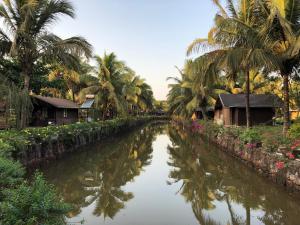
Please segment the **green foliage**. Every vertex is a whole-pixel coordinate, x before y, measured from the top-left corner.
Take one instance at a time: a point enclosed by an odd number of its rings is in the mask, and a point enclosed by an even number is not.
[[[5,190],[4,192],[5,196],[3,201],[0,206],[1,212],[0,217],[2,225],[10,225],[14,224],[19,225],[35,225],[39,224],[50,225],[62,225],[66,224],[65,219],[65,214],[71,210],[70,206],[62,202],[62,200],[57,196],[55,191],[52,185],[47,184],[45,180],[41,174],[37,173],[34,178],[33,182],[30,184],[26,181],[21,184],[18,188],[14,189]]]
[[[0,157],[8,158],[12,157],[11,156],[12,151],[13,153],[14,147],[7,143],[2,139],[0,139]]]
[[[83,135],[87,135],[92,136],[96,134],[105,137],[130,128],[151,120],[158,117],[144,116],[146,117],[122,118],[106,121],[87,123],[81,123],[62,126],[53,126],[41,128],[32,128],[19,131],[15,130],[4,131],[0,132],[0,157],[0,173],[0,225],[7,225],[15,224],[20,225],[34,225],[38,224],[51,225],[61,225],[65,224],[65,215],[71,210],[70,206],[64,203],[56,194],[52,186],[47,184],[41,174],[36,174],[32,182],[30,183],[24,180],[25,169],[17,162],[10,160],[11,156],[17,157],[20,151],[25,151],[31,145],[35,143],[42,143],[54,140],[60,141],[66,144],[74,145],[74,136]],[[129,195],[124,197],[130,198]],[[165,119],[165,117],[160,118]]]
[[[25,173],[25,172],[20,163],[12,161],[11,160],[0,157],[0,188],[2,192],[5,188],[12,188],[17,187],[15,186],[19,184],[23,181],[23,177]],[[1,196],[0,194],[0,198],[1,200]]]
[[[299,139],[300,137],[300,122],[295,122],[291,127],[289,131],[289,134],[292,139]]]
[[[250,128],[252,129],[247,129],[243,132],[242,132],[240,136],[240,140],[245,144],[250,143],[257,144],[255,143],[260,143],[261,141],[261,136],[258,131],[254,128]]]
[[[121,130],[125,130],[132,127],[145,122],[150,121],[158,117],[146,116],[142,117],[138,117],[116,118],[118,119],[104,121],[87,123],[80,123],[61,126],[51,126],[39,128],[30,128],[19,131],[17,130],[12,130],[4,131],[0,132],[0,145],[2,144],[7,149],[3,152],[13,153],[15,155],[27,150],[29,146],[38,143],[38,144],[48,142],[52,140],[62,141],[63,143],[72,144],[74,140],[74,136],[81,135],[91,136],[96,133],[101,136],[104,137],[117,133]]]

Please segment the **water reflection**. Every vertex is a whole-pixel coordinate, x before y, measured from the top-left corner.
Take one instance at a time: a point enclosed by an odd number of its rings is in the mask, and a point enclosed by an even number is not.
[[[177,127],[177,129],[169,129],[169,135],[173,145],[168,147],[170,158],[168,164],[173,168],[170,173],[170,185],[175,183],[182,182],[181,188],[177,191],[184,197],[187,202],[190,202],[195,216],[201,225],[230,224],[234,225],[251,224],[281,225],[292,224],[299,224],[298,216],[300,212],[299,203],[295,199],[288,195],[279,188],[259,177],[252,171],[247,168],[239,162],[218,151],[201,140]],[[217,217],[216,214],[217,209],[222,212]],[[224,220],[227,214],[229,218]]]
[[[123,191],[122,187],[133,180],[136,176],[139,176],[144,167],[150,164],[153,150],[152,143],[156,136],[164,131],[164,126],[155,125],[157,126],[147,126],[142,129],[121,137],[110,140],[96,147],[89,146],[78,155],[70,156],[64,163],[58,162],[50,166],[50,168],[45,170],[46,177],[53,183],[64,198],[66,202],[70,203],[74,206],[74,210],[69,214],[70,219],[81,213],[81,209],[95,203],[93,214],[98,217],[103,216],[104,218],[108,217],[113,219],[118,212],[125,207],[126,202],[134,198],[134,193]],[[88,148],[92,148],[92,151],[88,151]],[[61,171],[61,173],[56,172]]]
[[[299,224],[298,220],[300,205],[299,199],[289,195],[281,188],[274,185],[263,178],[238,161],[209,145],[200,139],[178,127],[162,125],[147,125],[146,126],[114,139],[108,140],[99,145],[90,146],[78,153],[54,163],[44,170],[45,174],[49,181],[54,184],[66,201],[74,205],[74,210],[69,214],[70,222],[77,222],[84,218],[87,225],[101,224],[128,225],[159,225],[164,224],[181,225],[185,224],[192,225],[254,225],[258,224],[273,225],[295,225]]]

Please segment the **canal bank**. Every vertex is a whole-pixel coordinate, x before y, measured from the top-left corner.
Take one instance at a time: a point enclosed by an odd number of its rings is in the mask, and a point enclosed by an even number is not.
[[[31,128],[20,131],[14,130],[0,132],[1,155],[7,154],[11,154],[13,158],[19,161],[26,167],[34,167],[44,162],[51,161],[59,158],[63,155],[70,154],[73,152],[86,145],[101,141],[108,137],[116,135],[122,132],[126,132],[135,127],[141,126],[146,123],[158,120],[167,120],[167,117],[147,116],[140,116],[142,117],[120,118],[112,120],[97,122],[72,124],[63,126],[54,126],[39,128]]]
[[[249,141],[253,135],[252,131],[248,132],[248,136],[246,139],[241,136],[243,136],[242,131],[235,127],[227,127],[219,126],[210,122],[203,122],[199,123],[195,121],[193,122],[187,122],[177,121],[180,125],[186,127],[193,133],[206,139],[220,150],[230,155],[244,163],[266,178],[271,180],[271,181],[284,187],[290,192],[295,192],[300,193],[300,160],[294,158],[295,156],[291,154],[287,147],[283,149],[272,149],[265,145],[259,141],[255,141],[253,142]]]
[[[298,225],[300,202],[297,196],[290,195],[280,187],[265,179],[239,161],[219,150],[213,145],[203,139],[197,138],[190,132],[179,127],[163,124],[155,125],[151,123],[121,135],[87,146],[71,155],[60,160],[53,161],[42,170],[48,182],[54,185],[58,192],[66,202],[71,203],[74,207],[67,217],[70,224],[85,220],[84,225],[158,225],[165,224],[180,225],[184,224],[195,225],[203,224],[226,225],[230,224],[241,225],[262,225],[279,224]]]

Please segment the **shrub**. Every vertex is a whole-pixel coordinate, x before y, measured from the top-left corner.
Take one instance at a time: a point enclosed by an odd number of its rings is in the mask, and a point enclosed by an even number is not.
[[[274,152],[278,150],[280,146],[286,147],[290,145],[290,139],[286,137],[283,136],[281,131],[277,132],[266,132],[262,134],[262,141],[264,149],[265,149],[269,151]]]
[[[14,151],[14,147],[9,144],[5,142],[1,139],[0,140],[0,157],[9,158],[10,158],[13,151]]]
[[[261,143],[261,138],[259,133],[256,129],[252,128],[251,129],[247,129],[240,134],[240,141],[241,139],[242,143],[247,144],[254,144]]]
[[[23,177],[25,173],[25,172],[20,163],[12,161],[8,159],[2,158],[0,156],[0,189],[3,190],[6,188],[13,188],[19,184],[23,181]],[[1,196],[0,199],[1,201]]]
[[[291,127],[289,131],[289,134],[292,139],[299,139],[300,137],[300,122],[296,122],[298,123],[294,123]]]
[[[58,198],[54,190],[53,186],[48,185],[41,174],[36,174],[33,181],[30,186],[28,182],[24,182],[17,188],[4,191],[5,195],[4,201],[0,206],[1,211],[0,220],[0,224],[5,225],[10,225],[14,224],[23,225],[35,225],[39,224],[48,225],[62,225],[66,224],[65,219],[65,214],[71,210],[70,206],[62,202],[60,198]]]

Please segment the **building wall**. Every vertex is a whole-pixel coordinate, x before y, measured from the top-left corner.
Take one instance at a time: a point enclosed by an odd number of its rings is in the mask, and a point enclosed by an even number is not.
[[[224,109],[219,109],[215,111],[214,121],[219,124],[222,125],[230,125],[245,126],[246,124],[246,109],[244,108],[222,108]],[[257,125],[261,124],[272,125],[272,120],[275,115],[275,112],[273,108],[253,108],[250,110],[251,116],[251,121],[252,125]]]
[[[223,108],[222,112],[223,110],[224,121],[224,125],[232,125],[232,120],[231,109],[229,108]]]
[[[231,125],[231,115],[230,111],[231,112],[230,108],[222,108],[224,109],[219,109],[215,110],[214,116],[214,120],[217,124],[222,125]]]
[[[274,109],[270,108],[252,108],[250,109],[251,123],[253,125],[257,125],[261,124],[272,125],[272,120],[275,115],[275,113]],[[244,108],[234,108],[235,120],[233,121],[233,125],[244,126],[246,125],[246,109]]]
[[[224,123],[223,117],[222,114],[222,109],[216,109],[215,111],[214,118],[214,122],[220,125],[223,125]]]
[[[70,124],[78,122],[79,118],[78,117],[78,109],[56,109],[56,125],[63,125]],[[66,110],[67,111],[66,118],[64,112],[64,111]]]

